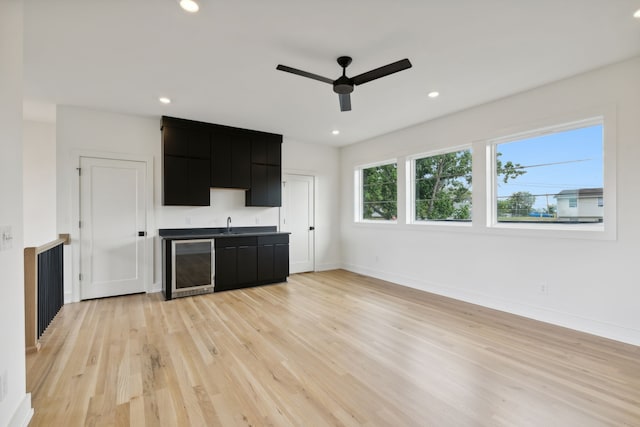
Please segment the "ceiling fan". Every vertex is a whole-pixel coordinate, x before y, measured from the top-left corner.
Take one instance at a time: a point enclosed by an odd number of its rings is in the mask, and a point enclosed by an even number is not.
[[[351,102],[350,95],[353,91],[355,86],[364,84],[371,81],[412,67],[411,63],[407,58],[369,71],[350,78],[346,76],[346,68],[352,63],[352,58],[347,56],[342,56],[337,59],[338,64],[343,68],[342,75],[338,79],[334,80],[315,74],[279,64],[276,69],[316,80],[333,85],[333,91],[339,95],[340,111],[351,111]]]

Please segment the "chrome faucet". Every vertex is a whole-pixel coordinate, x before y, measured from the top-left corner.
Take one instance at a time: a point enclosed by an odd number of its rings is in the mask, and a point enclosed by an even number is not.
[[[231,232],[231,226],[230,228],[231,223],[231,219],[230,215],[227,219],[227,228],[226,232],[229,233]]]

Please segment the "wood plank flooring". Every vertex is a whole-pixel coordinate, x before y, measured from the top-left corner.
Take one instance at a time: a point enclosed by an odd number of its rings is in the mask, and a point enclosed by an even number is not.
[[[43,337],[41,352],[27,356],[27,386],[36,412],[30,426],[488,426],[640,426],[640,347],[635,347],[437,296],[339,270],[290,276],[289,283],[164,301],[160,294],[126,296],[65,305]]]

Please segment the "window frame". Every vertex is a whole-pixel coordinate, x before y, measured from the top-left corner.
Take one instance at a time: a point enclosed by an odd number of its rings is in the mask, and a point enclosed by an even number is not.
[[[400,170],[397,158],[392,158],[385,160],[356,166],[354,169],[354,222],[364,224],[398,224],[399,208],[399,191]],[[379,166],[391,165],[396,164],[397,175],[396,180],[396,220],[389,220],[383,219],[377,220],[365,219],[363,209],[364,196],[363,189],[363,170]]]
[[[530,236],[542,236],[615,240],[617,230],[616,217],[616,116],[614,107],[586,114],[574,115],[566,120],[558,119],[541,124],[530,126],[529,129],[485,140],[486,170],[486,220],[485,227],[495,233],[502,234]],[[604,209],[604,222],[597,224],[573,224],[515,223],[497,222],[497,176],[496,153],[499,144],[521,140],[585,127],[602,124],[603,132],[603,197],[607,199]]]
[[[416,219],[416,193],[415,188],[416,182],[415,171],[415,166],[416,160],[451,153],[455,153],[467,150],[471,151],[472,165],[472,169],[471,174],[473,178],[474,162],[475,155],[472,144],[466,144],[415,154],[406,157],[406,198],[407,202],[406,217],[407,224],[413,225],[424,226],[432,225],[437,226],[471,227],[473,223],[473,209],[471,218],[468,220],[432,220],[434,219],[420,220]],[[473,183],[472,185],[472,195],[473,193]],[[472,198],[472,207],[473,205],[473,196]]]

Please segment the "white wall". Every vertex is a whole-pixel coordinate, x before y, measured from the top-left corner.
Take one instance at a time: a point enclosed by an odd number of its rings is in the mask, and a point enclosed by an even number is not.
[[[58,237],[56,230],[56,167],[55,124],[25,120],[23,124],[23,193],[24,247],[36,247],[52,241]]]
[[[640,193],[636,190],[640,177],[640,78],[640,57],[406,129],[343,148],[341,153],[342,201],[341,205],[342,257],[344,268],[405,285],[631,343],[640,344],[640,289],[636,270],[640,232]],[[614,127],[617,168],[611,179],[617,180],[617,239],[587,239],[553,236],[543,233],[522,233],[491,229],[474,222],[474,227],[424,226],[404,224],[405,182],[399,178],[399,224],[354,224],[353,173],[355,166],[398,157],[399,177],[403,177],[405,157],[412,154],[471,143],[489,138],[507,135],[514,130],[535,129],[538,124],[578,115],[597,110],[615,111],[617,121],[604,125]],[[483,208],[475,193],[484,181],[474,175],[474,213]],[[548,294],[540,293],[540,283],[547,284]]]
[[[77,171],[79,154],[147,159],[153,167],[153,198],[148,227],[149,251],[153,253],[152,283],[148,284],[148,291],[160,290],[161,286],[161,269],[160,248],[157,229],[165,228],[224,227],[230,215],[233,227],[278,225],[279,208],[245,207],[245,192],[240,190],[211,189],[211,206],[201,207],[161,206],[161,144],[160,117],[148,118],[60,105],[57,110],[57,233],[70,233],[72,238],[74,269],[78,264],[78,247],[74,244],[78,236],[77,219]],[[291,169],[293,165],[304,165],[305,169],[319,174],[318,217],[320,224],[327,224],[318,234],[319,248],[318,265],[323,266],[335,266],[339,264],[337,238],[337,178],[338,151],[334,148],[325,147],[315,148],[313,158],[307,154],[314,148],[306,144],[300,148],[297,143],[286,141],[283,146],[283,170]],[[77,272],[73,276],[74,284],[66,288],[67,298],[74,291],[77,298]]]
[[[283,173],[289,173],[311,175],[315,176],[315,226],[316,232],[315,250],[316,262],[315,267],[318,271],[338,268],[341,264],[340,257],[340,230],[339,225],[340,221],[339,198],[340,191],[339,166],[339,150],[335,147],[313,144],[295,142],[285,138],[283,146]]]
[[[14,0],[0,2],[0,95],[0,198],[0,227],[10,227],[12,237],[10,248],[0,251],[0,284],[2,291],[0,302],[0,347],[0,387],[6,381],[6,395],[0,403],[0,426],[26,426],[31,415],[30,395],[26,393],[24,322],[23,242],[22,197],[22,34],[23,27],[22,14],[22,2]]]

